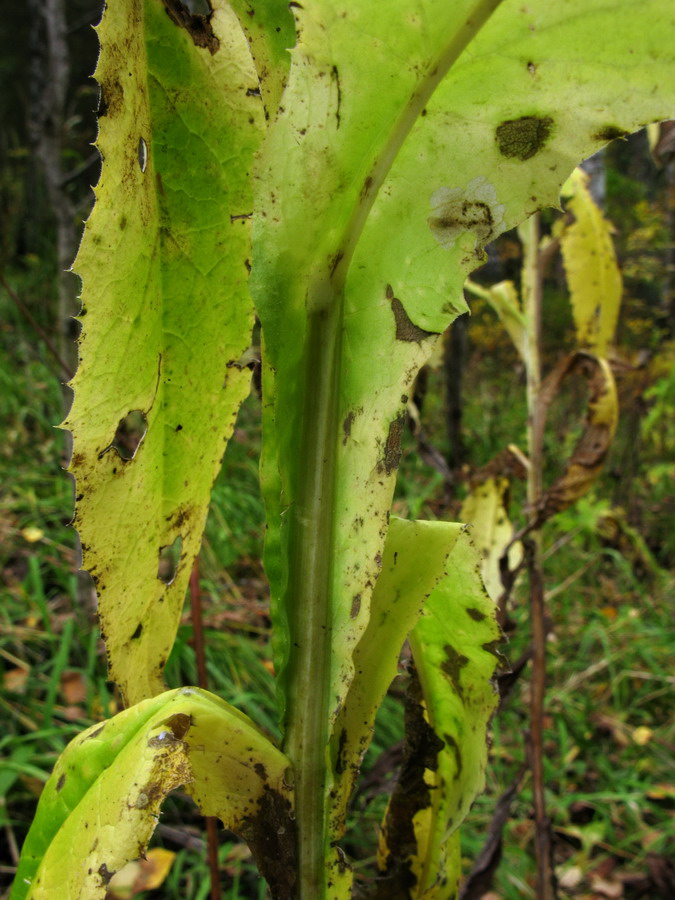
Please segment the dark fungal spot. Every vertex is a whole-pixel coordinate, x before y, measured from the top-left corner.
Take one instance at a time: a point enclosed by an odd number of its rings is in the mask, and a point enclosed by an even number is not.
[[[105,728],[105,723],[104,723],[93,731],[83,739],[85,740],[89,740],[93,739],[97,737],[102,733]]]
[[[263,780],[267,780],[268,776],[265,766],[260,762],[256,762],[254,765],[254,769],[256,773]]]
[[[355,419],[356,415],[354,411],[350,411],[347,415],[343,421],[343,431],[344,435],[342,443],[346,445],[347,441],[351,434],[352,425]]]
[[[524,161],[533,157],[541,150],[551,136],[553,121],[552,117],[525,116],[518,119],[508,120],[499,125],[496,130],[496,138],[499,151],[503,156]]]
[[[98,870],[98,874],[99,874],[101,878],[102,886],[107,886],[111,880],[115,873],[115,871],[110,871],[105,863],[102,863]]]
[[[352,601],[350,613],[350,617],[353,619],[357,617],[360,611],[361,605],[361,601],[362,597],[361,593],[356,593],[352,599]]]
[[[259,97],[261,96],[261,92],[259,87],[254,87],[256,88],[248,88],[246,91],[246,96],[252,96]]]
[[[196,47],[208,49],[212,56],[219,50],[220,42],[214,32],[210,21],[213,14],[212,10],[205,15],[191,13],[180,0],[163,0],[164,5],[171,20],[179,27],[185,28]]]
[[[612,125],[607,125],[601,129],[592,136],[594,140],[603,141],[610,141],[615,139],[628,137],[628,132],[618,126]]]
[[[383,470],[389,475],[398,468],[401,457],[401,439],[406,417],[402,414],[390,423],[384,450],[384,456],[378,465],[379,472]]]
[[[121,111],[124,101],[124,89],[118,78],[113,78],[102,81],[100,86],[99,103],[97,113],[99,118],[106,116],[114,117]]]
[[[467,614],[475,621],[478,622],[485,621],[486,615],[481,612],[477,609],[473,608],[467,608],[466,610]]]
[[[455,738],[447,733],[443,735],[446,744],[454,754],[455,758],[456,770],[452,780],[457,781],[461,775],[463,764],[460,748]]]
[[[59,778],[56,785],[56,791],[59,792],[61,791],[66,781],[66,776],[64,772]]]
[[[396,332],[396,339],[401,341],[421,343],[423,340],[434,336],[435,332],[430,332],[420,328],[412,322],[400,300],[394,296],[389,296],[392,287],[388,286],[388,291],[387,296],[390,300],[395,320]]]
[[[131,637],[132,640],[138,639],[141,635],[143,630],[143,626],[142,623],[139,623]]]
[[[417,814],[432,805],[432,787],[425,777],[426,770],[438,771],[438,754],[444,747],[444,743],[425,719],[422,693],[416,671],[411,666],[410,679],[405,698],[404,722],[405,726],[405,739],[402,762],[399,777],[392,793],[382,836],[387,848],[386,867],[382,877],[377,881],[378,893],[374,895],[378,898],[406,898],[417,895],[417,877],[413,869],[413,861],[418,852],[414,821]]]
[[[296,824],[291,805],[288,799],[279,792],[265,784],[259,800],[257,809],[243,820],[240,830],[241,835],[247,842],[262,875],[268,882],[272,896],[282,898],[291,898],[296,896],[297,867],[296,862]]]
[[[461,683],[461,670],[469,661],[467,657],[461,654],[450,645],[446,644],[444,648],[445,659],[441,666],[442,671],[449,679],[455,691],[460,698],[463,699],[463,687]]]
[[[342,728],[339,735],[338,741],[338,745],[335,763],[335,772],[339,775],[345,771],[346,765],[345,753],[347,738],[347,732],[345,728]]]

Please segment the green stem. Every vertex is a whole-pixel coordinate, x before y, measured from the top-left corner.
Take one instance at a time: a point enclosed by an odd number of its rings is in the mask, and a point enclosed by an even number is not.
[[[337,435],[339,364],[341,353],[341,296],[326,304],[315,295],[316,306],[308,321],[306,385],[303,421],[305,425],[301,450],[301,469],[306,475],[298,487],[290,549],[291,561],[289,595],[295,599],[291,611],[291,632],[294,642],[289,663],[290,702],[287,723],[285,750],[294,765],[295,779],[296,815],[299,839],[299,898],[317,900],[325,895],[325,843],[327,752],[329,737],[329,690],[331,667],[331,571]]]
[[[334,258],[338,265],[315,280],[307,296],[308,324],[305,347],[306,360],[302,428],[299,450],[301,478],[293,508],[289,547],[289,579],[291,654],[288,671],[289,703],[284,749],[294,765],[299,862],[298,900],[323,900],[326,888],[326,790],[330,732],[331,628],[333,608],[342,598],[333,596],[333,548],[335,528],[336,455],[340,436],[339,397],[344,286],[353,254],[377,195],[403,143],[433,93],[447,72],[503,0],[475,0],[463,23],[432,65],[391,130],[390,137],[374,162],[364,190],[345,229]]]

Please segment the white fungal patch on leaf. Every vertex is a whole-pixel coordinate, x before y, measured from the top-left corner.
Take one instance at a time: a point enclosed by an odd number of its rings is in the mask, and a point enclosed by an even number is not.
[[[431,196],[432,215],[426,220],[435,238],[443,247],[450,249],[462,233],[469,231],[474,233],[477,246],[483,246],[497,233],[504,219],[505,206],[497,202],[497,194],[494,186],[483,177],[477,177],[470,182],[464,190],[457,188],[440,187]]]

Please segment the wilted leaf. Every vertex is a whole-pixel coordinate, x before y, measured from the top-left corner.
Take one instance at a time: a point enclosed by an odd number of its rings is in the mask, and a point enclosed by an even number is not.
[[[598,476],[606,458],[617,427],[618,417],[618,402],[615,381],[607,361],[584,352],[576,352],[567,357],[552,371],[543,384],[541,397],[544,410],[547,411],[557,394],[563,378],[574,373],[582,374],[588,380],[589,398],[583,432],[565,466],[564,473],[544,492],[537,511],[537,521],[541,523],[569,506],[585,494]]]

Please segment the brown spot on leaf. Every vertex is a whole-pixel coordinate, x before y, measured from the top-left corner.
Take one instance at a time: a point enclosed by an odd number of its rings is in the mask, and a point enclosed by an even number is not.
[[[115,873],[115,871],[110,871],[105,863],[102,863],[98,870],[98,874],[100,875],[103,886],[107,886],[111,880]]]
[[[343,445],[346,445],[347,441],[351,434],[351,428],[354,421],[356,417],[356,413],[354,411],[350,411],[346,416],[343,422]]]
[[[413,897],[417,879],[412,869],[412,860],[417,854],[417,844],[413,821],[417,814],[431,805],[431,789],[425,778],[425,770],[437,771],[438,765],[438,753],[444,748],[444,743],[425,719],[422,701],[422,693],[418,677],[413,668],[405,700],[405,736],[404,755],[399,777],[392,794],[383,828],[383,835],[388,853],[383,879],[378,880],[378,897]]]
[[[213,31],[211,23],[212,11],[207,15],[192,14],[180,0],[163,0],[164,5],[171,20],[178,26],[186,29],[196,47],[206,48],[213,55],[219,50],[220,44],[219,40]]]
[[[66,776],[64,772],[59,778],[56,785],[56,791],[59,792],[61,791],[66,781]]]
[[[356,593],[352,599],[351,609],[350,612],[350,616],[352,619],[356,618],[359,614],[361,607],[361,601],[362,597],[361,593]]]
[[[338,745],[335,763],[335,772],[339,775],[345,771],[346,767],[345,751],[347,739],[347,732],[346,728],[342,728],[338,740]]]
[[[499,125],[496,130],[496,139],[500,153],[507,158],[514,158],[523,161],[530,159],[540,151],[549,139],[552,133],[553,119],[548,116],[524,116],[518,119],[508,120]]]
[[[101,725],[84,738],[85,741],[93,739],[97,737],[102,733],[105,728],[105,723]]]
[[[409,317],[401,301],[397,297],[392,297],[390,301],[395,320],[396,328],[396,336],[397,340],[420,343],[424,340],[435,335],[435,333],[424,330],[415,325]]]
[[[447,746],[453,753],[455,757],[456,770],[452,780],[457,781],[461,775],[463,763],[460,746],[459,745],[454,737],[446,733],[443,737]]]
[[[478,622],[485,621],[486,615],[475,608],[467,608],[466,610],[467,614],[475,621]]]
[[[268,882],[272,897],[293,899],[296,895],[297,866],[296,861],[296,825],[291,805],[288,799],[279,792],[265,784],[256,812],[245,819],[240,830],[242,837],[247,841],[261,874]]]
[[[460,676],[462,668],[469,662],[468,658],[457,651],[450,645],[446,644],[444,648],[445,659],[441,666],[441,669],[451,682],[458,696],[463,700],[463,689]]]
[[[112,118],[116,116],[121,110],[124,102],[124,89],[118,78],[111,78],[101,82],[100,89],[98,112],[98,118],[108,116]]]
[[[618,126],[612,125],[607,125],[602,128],[592,136],[594,140],[603,141],[609,141],[620,138],[625,138],[628,136],[628,132]]]
[[[405,414],[402,414],[390,423],[388,434],[385,445],[384,456],[378,465],[378,471],[384,470],[388,476],[399,467],[401,456],[401,442],[402,434],[405,423]]]

